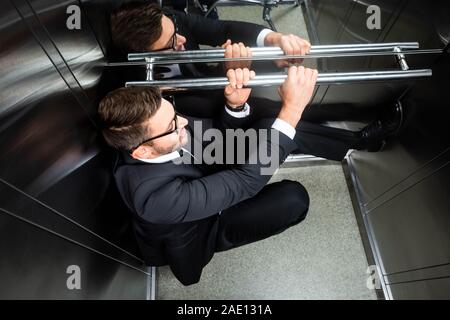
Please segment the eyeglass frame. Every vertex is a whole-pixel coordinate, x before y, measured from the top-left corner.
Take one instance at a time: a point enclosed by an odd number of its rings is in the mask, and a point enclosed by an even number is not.
[[[143,141],[137,145],[137,146],[130,149],[130,153],[134,152],[138,147],[144,144],[154,140],[171,134],[175,132],[179,133],[178,132],[179,129],[178,124],[178,116],[180,116],[180,115],[175,109],[175,103],[173,95],[168,97],[166,97],[166,99],[170,99],[174,108],[175,113],[174,117],[170,123],[175,122],[175,126],[174,129],[169,131],[150,138]]]
[[[176,22],[176,15],[168,12],[165,12],[164,15],[169,18],[172,22],[174,26],[174,32],[172,36],[171,37],[171,45],[167,47],[159,49],[153,50],[151,51],[153,52],[157,52],[171,50],[176,50],[176,43],[177,35],[176,37],[178,30],[178,26]]]

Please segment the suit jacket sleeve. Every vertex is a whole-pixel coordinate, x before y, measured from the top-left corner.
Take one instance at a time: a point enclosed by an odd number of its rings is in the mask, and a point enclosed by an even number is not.
[[[234,117],[227,112],[226,113],[225,100],[224,98],[222,105],[220,116],[217,122],[216,121],[216,126],[217,128],[222,130],[223,131],[227,129],[233,129],[244,128],[244,129],[248,126],[250,118],[250,116],[248,116],[241,118]],[[252,108],[251,105],[250,108]]]
[[[227,39],[231,39],[234,42],[242,42],[247,46],[256,46],[257,37],[262,30],[267,28],[266,27],[252,23],[233,21],[224,21],[206,18],[198,15],[187,15],[179,14],[177,17],[190,33],[195,39],[191,39],[201,45],[219,46],[226,42]],[[182,30],[180,30],[180,31],[182,35]]]
[[[259,158],[257,163],[252,164],[248,163],[215,173],[198,179],[186,180],[180,177],[175,179],[148,195],[144,195],[146,187],[144,182],[137,191],[137,196],[146,198],[140,214],[144,219],[154,223],[171,224],[198,220],[206,218],[255,195],[266,185],[272,174],[262,175],[261,168],[270,166],[263,164]],[[259,139],[258,146],[252,152],[258,152],[259,148],[263,148],[271,158],[272,169],[275,170],[296,147],[295,143],[288,137],[267,125],[268,139]],[[271,133],[278,138],[271,140]]]

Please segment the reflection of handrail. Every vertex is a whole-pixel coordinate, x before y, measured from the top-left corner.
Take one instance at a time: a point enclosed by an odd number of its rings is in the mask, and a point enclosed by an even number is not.
[[[312,56],[322,54],[330,54],[328,55],[347,53],[393,52],[396,47],[403,50],[416,49],[420,48],[418,42],[411,42],[409,43],[384,43],[362,44],[325,45],[317,46],[312,46],[309,55]],[[147,58],[152,58],[156,61],[172,60],[177,59],[191,59],[198,58],[207,59],[224,58],[225,49],[211,49],[184,51],[151,52],[143,53],[134,53],[128,54],[128,61],[143,61]],[[277,57],[285,55],[279,47],[258,47],[256,48],[251,48],[252,53],[255,58],[260,57]]]
[[[403,51],[397,48],[392,51],[362,52],[348,52],[329,54],[322,54],[292,55],[274,55],[270,56],[258,55],[254,55],[250,58],[247,57],[243,58],[212,58],[196,57],[180,59],[176,58],[169,60],[164,59],[160,60],[152,58],[145,58],[146,62],[137,61],[127,62],[108,63],[108,66],[114,67],[115,66],[123,66],[146,65],[150,64],[155,65],[181,64],[200,63],[213,63],[220,62],[243,61],[264,61],[310,59],[333,58],[366,57],[393,56],[397,57],[402,56],[404,60],[406,55],[437,54],[443,54],[443,49],[413,50]]]
[[[419,79],[432,76],[432,69],[423,69],[421,70],[393,71],[352,72],[344,73],[324,73],[318,75],[317,84],[344,84],[349,83],[372,82]],[[127,82],[125,86],[155,86],[165,90],[187,90],[192,89],[201,90],[216,89],[223,88],[229,84],[228,79],[224,77],[218,77],[214,78],[182,79]],[[286,74],[281,75],[260,75],[249,81],[247,87],[256,87],[277,86],[283,83],[287,76]]]

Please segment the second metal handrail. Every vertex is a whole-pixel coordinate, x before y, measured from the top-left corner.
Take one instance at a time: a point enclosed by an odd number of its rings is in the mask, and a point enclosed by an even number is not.
[[[420,70],[392,71],[351,72],[341,73],[319,73],[317,83],[317,85],[328,84],[342,84],[366,82],[380,82],[418,79],[432,76],[432,69],[421,69]],[[164,80],[142,81],[127,82],[125,86],[153,86],[161,88],[163,90],[184,90],[195,89],[206,90],[223,88],[229,84],[227,77],[215,77],[213,78],[181,79]],[[247,87],[257,87],[278,86],[283,83],[287,76],[285,73],[281,75],[260,75],[249,81]]]
[[[324,45],[316,46],[312,46],[308,56],[314,57],[316,55],[327,55],[351,53],[389,52],[393,52],[397,48],[403,51],[404,50],[419,49],[419,43],[415,42],[401,42],[399,43],[383,43],[361,44]],[[213,49],[194,50],[184,51],[149,52],[143,53],[134,53],[128,54],[128,61],[145,61],[146,58],[152,58],[154,62],[169,60],[189,60],[189,63],[195,63],[194,59],[212,59],[208,62],[214,62],[214,59],[219,59],[224,58],[225,49],[219,48]],[[252,56],[256,58],[261,57],[281,57],[285,55],[283,51],[278,47],[254,47],[256,48],[251,48]]]

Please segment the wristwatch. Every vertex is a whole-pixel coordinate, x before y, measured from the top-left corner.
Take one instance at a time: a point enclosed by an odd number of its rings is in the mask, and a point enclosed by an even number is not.
[[[229,103],[225,103],[227,109],[228,108],[230,111],[235,112],[240,112],[245,110],[246,103],[245,105],[245,102],[243,105],[236,107],[232,107],[227,104]]]

